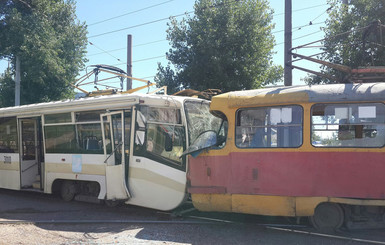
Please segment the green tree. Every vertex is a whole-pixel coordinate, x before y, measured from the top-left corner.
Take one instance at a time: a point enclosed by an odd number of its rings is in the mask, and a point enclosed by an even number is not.
[[[2,75],[0,72],[0,107],[4,107],[8,105],[9,102],[6,102],[11,99],[14,105],[14,93],[12,94],[8,94],[11,92],[10,91],[14,91],[14,86],[14,81],[12,77],[11,71],[10,69],[6,69]]]
[[[156,78],[157,83],[161,86],[168,85],[168,91],[172,93],[177,91],[181,88],[189,88],[201,91],[210,88],[218,88],[223,91],[240,90],[257,88],[269,83],[274,83],[282,79],[283,67],[272,65],[272,60],[274,41],[274,37],[271,32],[274,26],[271,22],[273,13],[266,0],[197,0],[194,6],[194,16],[185,18],[179,22],[173,17],[168,25],[167,37],[172,47],[166,55],[171,64],[164,67],[158,63],[158,72]]]
[[[353,68],[357,68],[361,66],[383,66],[385,63],[385,42],[381,40],[380,28],[384,32],[385,30],[380,23],[385,23],[385,4],[384,0],[349,0],[347,4],[343,4],[341,0],[328,0],[328,4],[331,6],[328,19],[326,21],[326,26],[322,29],[325,33],[325,39],[323,43],[325,53],[318,58],[337,64],[341,64]],[[328,67],[322,66],[320,71],[325,74],[334,76],[340,80],[344,80],[345,73],[337,71]],[[309,84],[324,83],[331,83],[336,82],[317,76],[310,76],[304,80]]]
[[[12,62],[11,72],[13,76],[15,72],[15,60],[17,55],[21,60],[21,104],[27,104],[60,99],[68,97],[73,93],[70,83],[74,80],[78,73],[84,66],[87,41],[87,35],[86,24],[78,22],[75,12],[75,3],[71,0],[0,0],[0,58],[7,58]],[[0,78],[0,86],[2,106],[14,106],[14,82],[10,79],[8,75]]]

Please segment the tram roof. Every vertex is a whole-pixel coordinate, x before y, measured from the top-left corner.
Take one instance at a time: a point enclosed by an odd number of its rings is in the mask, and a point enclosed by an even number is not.
[[[0,116],[23,116],[47,114],[58,113],[62,113],[72,111],[103,110],[104,109],[113,110],[124,109],[136,104],[153,105],[164,107],[177,105],[180,106],[186,99],[199,100],[201,99],[180,96],[158,95],[136,94],[117,94],[113,95],[106,95],[94,97],[89,97],[77,99],[71,99],[60,101],[49,102],[25,105],[5,108],[0,108]]]
[[[385,83],[364,83],[362,84],[334,84],[322,85],[302,86],[280,87],[276,87],[252,90],[230,92],[219,95],[213,97],[211,106],[211,110],[220,110],[225,107],[232,108],[252,106],[276,104],[304,103],[311,102],[338,102],[381,101],[385,101]]]

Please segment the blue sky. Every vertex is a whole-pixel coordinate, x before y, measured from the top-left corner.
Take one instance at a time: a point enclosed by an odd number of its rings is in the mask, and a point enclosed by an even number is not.
[[[166,36],[168,17],[175,16],[179,20],[185,17],[184,13],[193,11],[194,0],[147,0],[143,1],[125,0],[113,0],[109,1],[101,0],[77,0],[76,11],[78,19],[88,25],[88,35],[89,41],[87,57],[89,61],[86,65],[103,64],[113,65],[126,70],[127,44],[127,35],[131,33],[133,41],[133,77],[142,78],[152,81],[157,71],[157,63],[168,64],[164,54],[170,49]],[[321,29],[327,16],[326,10],[328,6],[325,0],[310,1],[306,0],[293,0],[292,6],[293,12],[293,47],[324,38]],[[276,40],[274,63],[283,65],[284,41],[284,0],[270,0],[270,6],[274,11],[274,18],[275,28],[274,33]],[[306,73],[298,71],[293,71],[293,85],[304,84],[300,80]],[[315,49],[300,50],[302,54],[312,54],[319,52]],[[298,62],[296,65],[310,67],[316,70],[318,66]],[[7,63],[3,60],[0,64],[0,70],[4,69]],[[133,87],[144,85],[139,82],[134,82]],[[82,70],[81,75],[86,73]],[[309,25],[310,21],[314,24]]]

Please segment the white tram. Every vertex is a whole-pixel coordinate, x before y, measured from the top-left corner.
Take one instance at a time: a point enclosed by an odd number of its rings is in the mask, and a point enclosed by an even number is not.
[[[0,188],[19,190],[32,190],[47,193],[60,192],[63,199],[67,201],[74,199],[87,201],[104,200],[111,205],[119,202],[163,210],[171,210],[183,203],[186,198],[186,175],[187,157],[181,157],[189,142],[195,138],[205,127],[211,128],[220,121],[214,118],[208,119],[209,103],[205,100],[183,97],[147,95],[117,94],[113,95],[20,106],[0,109]]]

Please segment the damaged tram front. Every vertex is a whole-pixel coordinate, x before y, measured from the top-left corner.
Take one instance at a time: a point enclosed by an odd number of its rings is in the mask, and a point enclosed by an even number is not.
[[[123,202],[135,205],[162,210],[171,210],[182,204],[187,198],[186,182],[187,157],[182,155],[190,141],[195,139],[203,130],[220,126],[220,120],[209,114],[209,101],[185,97],[150,95],[135,95],[120,94],[114,95],[20,106],[0,109],[0,188],[34,191],[48,193],[60,193],[64,200],[69,201],[73,199],[99,202],[103,199],[109,206]]]

